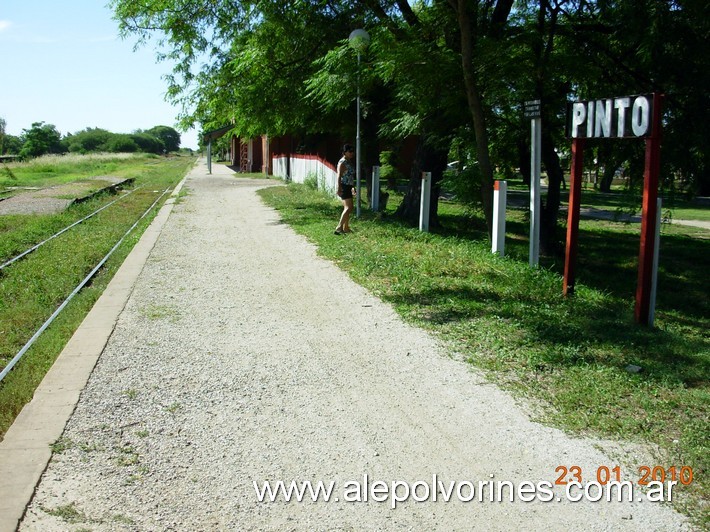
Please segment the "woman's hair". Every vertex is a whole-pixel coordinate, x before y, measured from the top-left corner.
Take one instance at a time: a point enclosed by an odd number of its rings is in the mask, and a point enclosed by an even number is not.
[[[343,149],[343,153],[351,151],[354,151],[354,149],[352,145],[350,144],[344,144]]]

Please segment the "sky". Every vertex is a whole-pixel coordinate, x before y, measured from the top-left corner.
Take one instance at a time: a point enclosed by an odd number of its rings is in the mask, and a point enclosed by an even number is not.
[[[118,34],[118,23],[112,19],[112,11],[106,6],[107,0],[0,0],[0,117],[6,121],[6,134],[20,135],[23,129],[30,129],[33,122],[53,124],[62,135],[78,132],[88,127],[105,129],[115,133],[129,133],[162,125],[176,128],[176,118],[180,110],[164,101],[167,84],[161,77],[170,73],[173,64],[156,61],[155,44],[150,42],[134,52],[135,37],[121,39]],[[194,129],[184,133],[180,130],[181,146],[196,149],[198,134]]]

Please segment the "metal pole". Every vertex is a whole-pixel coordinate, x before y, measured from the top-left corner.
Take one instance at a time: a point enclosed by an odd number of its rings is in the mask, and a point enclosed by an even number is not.
[[[360,59],[361,55],[358,50],[358,61],[357,84],[357,119],[356,142],[356,197],[357,195],[356,204],[356,217],[360,219],[361,209],[361,182],[360,159]]]
[[[372,189],[371,210],[375,212],[379,210],[379,198],[380,188],[379,184],[380,166],[373,166],[372,179]]]
[[[536,267],[539,263],[540,219],[540,184],[541,162],[541,118],[535,118],[531,120],[531,180],[530,203],[530,232],[529,255],[529,266]]]
[[[207,151],[207,160],[208,174],[212,174],[212,143],[211,138],[208,142]]]

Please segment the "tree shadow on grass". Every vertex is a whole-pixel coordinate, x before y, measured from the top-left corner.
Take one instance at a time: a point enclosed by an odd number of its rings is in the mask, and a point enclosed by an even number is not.
[[[630,364],[641,366],[647,378],[659,381],[680,383],[690,387],[707,382],[710,366],[707,356],[702,356],[708,349],[707,341],[700,337],[688,338],[679,332],[654,330],[634,324],[631,312],[624,301],[612,298],[605,302],[587,305],[582,301],[559,300],[541,303],[539,296],[533,294],[517,293],[511,297],[483,288],[454,289],[443,287],[431,287],[407,293],[390,294],[385,298],[395,305],[407,307],[412,315],[418,319],[431,323],[434,328],[456,325],[458,330],[468,330],[474,338],[477,332],[475,321],[481,318],[488,318],[490,322],[501,319],[515,324],[520,332],[521,347],[536,346],[542,365],[560,366],[601,365],[621,369]]]
[[[664,234],[661,239],[657,299],[657,309],[664,311],[678,312],[683,315],[685,320],[695,327],[706,327],[710,312],[710,292],[706,274],[710,268],[710,241],[686,236]],[[640,236],[637,232],[625,232],[599,229],[589,230],[581,229],[580,234],[576,279],[578,283],[632,301],[636,293]],[[432,231],[443,236],[475,241],[486,241],[488,236],[482,219],[458,215],[441,215],[442,227]],[[529,246],[528,239],[528,225],[523,222],[507,222],[506,255],[516,260],[526,260]],[[541,265],[563,275],[564,256],[541,258]],[[518,240],[509,236],[518,235]]]
[[[657,297],[657,308],[662,311],[676,311],[698,327],[706,326],[710,314],[707,272],[710,267],[710,241],[675,235],[664,235],[661,241]],[[638,272],[638,257],[640,241],[637,234],[621,233],[609,231],[584,232],[580,246],[577,278],[579,282],[618,297],[631,299],[635,297]]]

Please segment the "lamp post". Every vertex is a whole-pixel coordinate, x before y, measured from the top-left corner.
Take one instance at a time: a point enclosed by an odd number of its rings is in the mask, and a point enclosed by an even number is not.
[[[361,187],[360,142],[360,63],[361,53],[368,47],[370,40],[370,35],[363,29],[355,29],[349,36],[349,43],[351,47],[357,51],[358,62],[357,81],[357,118],[356,141],[356,193],[357,197],[356,208],[356,217],[359,218],[361,210]]]

